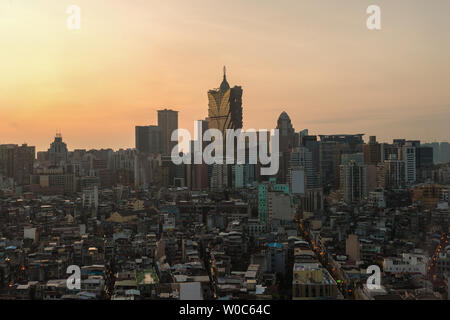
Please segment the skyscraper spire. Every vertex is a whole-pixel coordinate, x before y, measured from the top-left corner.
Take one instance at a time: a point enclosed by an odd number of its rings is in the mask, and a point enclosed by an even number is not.
[[[231,88],[230,87],[227,81],[226,76],[226,66],[224,66],[223,69],[223,81],[221,85],[220,86],[220,90],[222,91],[226,91]]]

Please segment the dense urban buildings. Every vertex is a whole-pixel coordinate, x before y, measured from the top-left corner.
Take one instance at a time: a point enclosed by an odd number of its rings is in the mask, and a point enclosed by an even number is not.
[[[135,149],[73,150],[58,132],[47,151],[36,151],[32,145],[0,144],[0,299],[80,300],[99,299],[121,300],[252,299],[334,300],[339,299],[402,299],[407,300],[448,299],[450,248],[448,242],[449,222],[450,161],[446,155],[446,143],[423,144],[417,140],[393,139],[392,143],[379,142],[374,135],[364,142],[364,134],[311,135],[308,129],[297,132],[289,115],[284,111],[272,122],[280,132],[280,168],[274,176],[259,175],[261,163],[250,164],[246,155],[244,163],[226,164],[174,164],[170,155],[177,141],[171,141],[172,132],[178,128],[178,111],[165,109],[157,111],[157,125],[135,126]],[[208,118],[197,121],[200,136],[209,128],[224,130],[242,128],[242,87],[229,87],[225,71],[220,88],[208,91]],[[82,272],[80,288],[71,288],[67,282],[69,266],[78,266]],[[368,268],[378,266],[381,271],[381,286],[375,289],[368,285]],[[196,141],[192,139],[190,153],[192,157]]]

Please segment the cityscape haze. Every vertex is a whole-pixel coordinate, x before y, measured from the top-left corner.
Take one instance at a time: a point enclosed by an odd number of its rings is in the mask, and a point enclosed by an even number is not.
[[[156,310],[171,318],[237,315],[275,317],[291,308],[302,317],[308,304],[318,314],[327,309],[348,316],[341,304],[328,309],[325,301],[360,300],[450,300],[450,90],[450,31],[450,1],[398,0],[394,1],[230,0],[225,1],[87,0],[0,0],[0,291],[1,301],[18,300],[144,300],[145,315]],[[119,307],[129,316],[138,303],[130,308]],[[379,305],[373,310],[392,315]]]
[[[0,51],[0,68],[4,76],[0,79],[0,105],[3,123],[0,142],[29,143],[41,151],[47,149],[47,141],[59,127],[75,148],[127,148],[134,145],[133,126],[156,123],[156,111],[162,106],[180,111],[180,127],[193,131],[193,121],[207,117],[208,100],[203,91],[217,81],[221,66],[228,65],[230,81],[245,86],[245,111],[248,115],[244,122],[244,128],[272,128],[272,116],[285,111],[300,125],[325,134],[353,131],[373,134],[386,143],[396,135],[429,142],[450,140],[447,125],[449,114],[449,60],[450,50],[448,38],[450,3],[444,0],[430,2],[418,0],[376,1],[382,9],[383,30],[371,31],[366,28],[366,9],[372,2],[356,0],[342,2],[285,0],[280,3],[269,1],[173,1],[139,0],[128,3],[120,0],[76,1],[82,9],[82,28],[72,32],[65,28],[66,10],[71,1],[48,0],[28,1],[27,0],[2,1],[0,13],[0,36],[5,50]]]

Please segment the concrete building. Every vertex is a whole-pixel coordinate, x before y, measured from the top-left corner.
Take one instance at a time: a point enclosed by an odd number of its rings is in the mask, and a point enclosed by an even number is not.
[[[8,178],[13,178],[15,183],[18,185],[26,185],[30,184],[30,177],[33,172],[33,166],[35,158],[35,147],[24,144],[20,146],[10,144],[12,145],[0,145],[0,176],[2,175]]]
[[[158,126],[161,131],[161,148],[163,156],[170,156],[173,148],[177,146],[178,141],[171,141],[172,132],[178,129],[178,111],[167,109],[162,110],[158,110]]]
[[[353,234],[349,235],[346,241],[346,253],[349,259],[349,260],[354,261],[356,262],[361,260],[361,246],[357,235]]]
[[[139,153],[146,154],[155,154],[162,153],[163,149],[162,148],[162,132],[161,127],[152,125],[148,126],[135,126],[135,145],[136,149]]]
[[[409,185],[413,184],[416,180],[416,147],[408,144],[404,146],[402,150],[403,154],[403,159],[405,163],[405,182],[408,186]]]
[[[361,201],[365,197],[367,196],[367,166],[359,164],[352,160],[347,163],[340,166],[341,171],[340,173],[341,177],[340,179],[341,187],[344,197],[344,201],[348,203],[353,203]]]
[[[288,185],[284,184],[277,184],[275,178],[271,178],[268,183],[263,183],[259,184],[258,189],[258,214],[259,220],[263,222],[267,225],[270,221],[268,212],[269,208],[268,197],[268,193],[272,191],[281,191],[289,195],[290,190]]]
[[[67,161],[68,159],[68,149],[66,143],[63,142],[61,133],[57,133],[54,140],[51,144],[49,149],[48,150],[48,160],[53,164],[54,164],[58,165]]]
[[[398,157],[391,153],[389,160],[385,160],[384,163],[377,165],[377,186],[386,189],[403,189],[405,186],[405,162],[396,158]]]
[[[363,147],[364,159],[364,163],[367,165],[376,165],[381,162],[382,158],[381,159],[382,154],[381,149],[381,144],[378,143],[375,136],[370,136],[369,141],[370,142],[366,144],[365,143]]]
[[[291,198],[289,194],[282,191],[269,191],[267,194],[267,206],[268,220],[268,224],[271,225],[274,220],[278,220],[282,222],[289,222],[293,220],[293,208],[291,204]]]
[[[318,263],[295,263],[293,269],[293,283],[292,300],[314,300],[318,299],[322,300],[342,298],[335,281],[326,269],[322,268]]]
[[[401,274],[408,273],[416,273],[425,275],[427,271],[428,258],[424,255],[418,254],[403,253],[401,259],[397,258],[384,258],[383,263],[383,268],[384,272],[389,273],[397,273]]]

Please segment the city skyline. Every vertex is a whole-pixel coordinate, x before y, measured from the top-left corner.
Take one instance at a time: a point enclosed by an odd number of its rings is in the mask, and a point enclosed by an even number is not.
[[[377,1],[382,11],[382,30],[372,32],[366,28],[366,11],[369,1],[348,1],[344,4],[327,1],[285,1],[279,4],[268,1],[231,1],[224,4],[216,1],[189,3],[178,1],[163,3],[155,1],[135,1],[131,4],[120,1],[76,1],[82,10],[82,30],[68,31],[65,25],[69,1],[38,0],[32,3],[18,0],[3,4],[0,17],[0,35],[7,50],[0,51],[0,66],[4,75],[0,81],[0,105],[2,116],[1,142],[27,143],[43,150],[58,127],[73,148],[125,148],[133,145],[135,125],[156,124],[155,111],[162,106],[180,111],[180,127],[193,131],[192,123],[207,116],[207,90],[220,82],[222,65],[227,65],[229,83],[243,85],[244,128],[274,128],[278,114],[286,110],[298,130],[309,127],[312,132],[322,134],[364,132],[386,142],[397,136],[426,141],[448,141],[449,93],[446,87],[450,76],[448,33],[450,4],[446,1],[435,1],[431,4],[421,1]]]
[[[162,125],[164,127],[164,123],[160,123],[162,114],[167,112],[177,114],[175,121],[172,125],[173,129],[178,126],[178,115],[179,111],[166,106],[160,106],[155,109],[156,119],[151,124],[139,125],[134,125],[133,138],[135,140],[132,144],[127,146],[113,147],[101,145],[90,147],[72,147],[71,150],[82,149],[90,150],[101,149],[111,149],[115,150],[124,149],[135,149],[137,143],[136,139],[138,127],[151,127],[158,128]],[[223,78],[221,84],[214,89],[208,90],[209,105],[213,99],[210,92],[219,92],[230,89],[230,86],[226,78],[226,65],[223,68]],[[304,130],[310,130],[311,134],[319,136],[328,134],[324,134],[319,132],[315,132],[309,128],[296,129],[294,124],[293,127],[295,133],[300,133]],[[444,142],[448,141],[440,140],[424,141],[419,138],[412,139],[406,136],[406,140],[417,140],[423,143]],[[386,141],[378,140],[382,143],[390,143],[396,139],[405,138],[405,137],[393,137],[386,138]],[[280,121],[277,115],[274,115],[274,121],[275,125],[270,128],[262,128],[268,130],[278,128],[277,121]],[[55,133],[52,137],[62,138],[62,131],[60,128],[55,130]],[[362,132],[363,140],[365,136],[365,142],[369,144],[369,137],[374,136],[373,134],[363,133]],[[35,146],[31,143],[27,141],[22,143],[10,142],[6,144],[26,145]],[[36,152],[47,151],[47,146],[44,142],[41,149],[36,146]],[[356,133],[346,131],[345,132],[333,133],[329,133],[332,135],[349,134],[351,135]],[[242,99],[242,88],[238,86],[232,89],[240,91],[239,93],[239,100]],[[282,117],[288,117],[289,121],[291,121],[289,116],[286,111],[282,111],[279,116]],[[163,141],[170,139],[170,134],[166,132]],[[211,118],[207,116],[203,119],[198,119],[194,121],[207,121]],[[242,106],[239,106],[241,113],[244,113],[246,107]],[[211,104],[207,108],[207,113],[211,113]],[[170,151],[167,149],[162,153],[166,154]],[[188,128],[192,135],[194,130]],[[173,141],[172,147],[177,144]],[[181,123],[185,123],[182,118],[181,117]],[[244,130],[249,128],[244,126]],[[241,115],[240,117],[244,118],[246,117]],[[163,130],[167,132],[167,128]]]
[[[349,300],[384,301],[450,301],[450,58],[450,0],[225,0],[0,0],[0,211],[0,301],[138,301],[161,308],[167,317],[275,317],[291,307],[304,314],[303,305],[321,303]],[[342,311],[332,307],[333,318]]]

